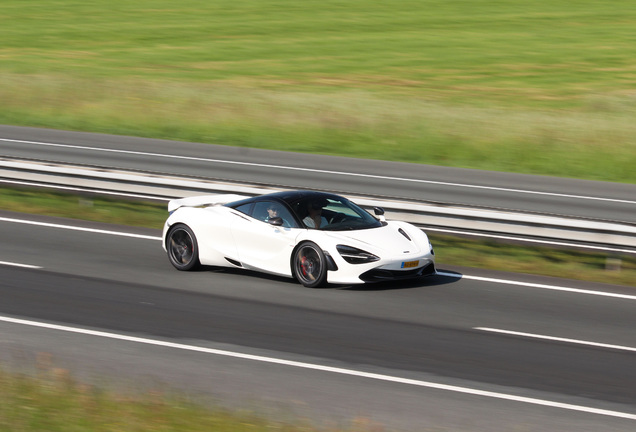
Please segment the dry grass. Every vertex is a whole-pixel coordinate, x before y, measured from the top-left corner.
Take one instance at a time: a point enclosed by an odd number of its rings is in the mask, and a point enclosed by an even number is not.
[[[190,83],[149,83],[137,81],[86,81],[62,77],[17,77],[4,75],[5,80],[14,84],[0,87],[0,98],[14,110],[4,121],[17,124],[39,125],[67,129],[82,129],[120,134],[296,151],[404,161],[626,182],[636,182],[636,139],[636,124],[629,96],[600,97],[590,101],[590,105],[602,106],[604,110],[560,112],[558,116],[550,110],[530,110],[450,105],[418,99],[383,95],[362,91],[349,91],[333,94],[273,91],[265,89],[230,88],[214,84]]]

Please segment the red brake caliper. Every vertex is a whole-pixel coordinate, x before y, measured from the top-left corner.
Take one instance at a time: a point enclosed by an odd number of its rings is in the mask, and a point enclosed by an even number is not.
[[[301,259],[301,268],[304,276],[307,276],[306,263],[307,260],[305,256],[302,256]]]

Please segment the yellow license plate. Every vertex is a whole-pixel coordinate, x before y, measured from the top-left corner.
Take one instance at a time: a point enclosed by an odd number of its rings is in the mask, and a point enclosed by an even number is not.
[[[419,263],[419,261],[417,260],[415,261],[402,262],[401,268],[410,268],[417,267]]]

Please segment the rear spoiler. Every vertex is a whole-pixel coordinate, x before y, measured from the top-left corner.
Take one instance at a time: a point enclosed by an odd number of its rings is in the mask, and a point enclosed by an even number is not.
[[[225,204],[247,198],[247,196],[232,194],[218,194],[216,195],[204,195],[188,197],[169,201],[168,208],[169,214],[181,207],[200,207]]]

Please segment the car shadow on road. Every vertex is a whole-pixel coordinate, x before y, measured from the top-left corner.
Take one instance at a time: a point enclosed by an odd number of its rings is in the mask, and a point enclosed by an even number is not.
[[[306,289],[327,289],[357,291],[381,291],[411,289],[430,287],[451,284],[457,282],[462,278],[462,274],[454,271],[438,270],[437,274],[414,279],[358,284],[329,284],[323,287],[313,288]],[[231,274],[258,279],[287,284],[302,286],[295,279],[243,269],[235,268],[223,268],[207,266],[202,266],[195,271],[205,272]]]
[[[451,284],[458,281],[462,278],[462,274],[454,271],[438,270],[437,274],[413,279],[372,283],[341,286],[332,286],[335,288],[343,290],[358,291],[376,291],[397,290],[421,288]]]
[[[193,271],[221,274],[237,275],[259,279],[290,283],[298,283],[294,279],[287,277],[274,275],[257,271],[240,268],[221,267],[209,266],[201,266]]]

